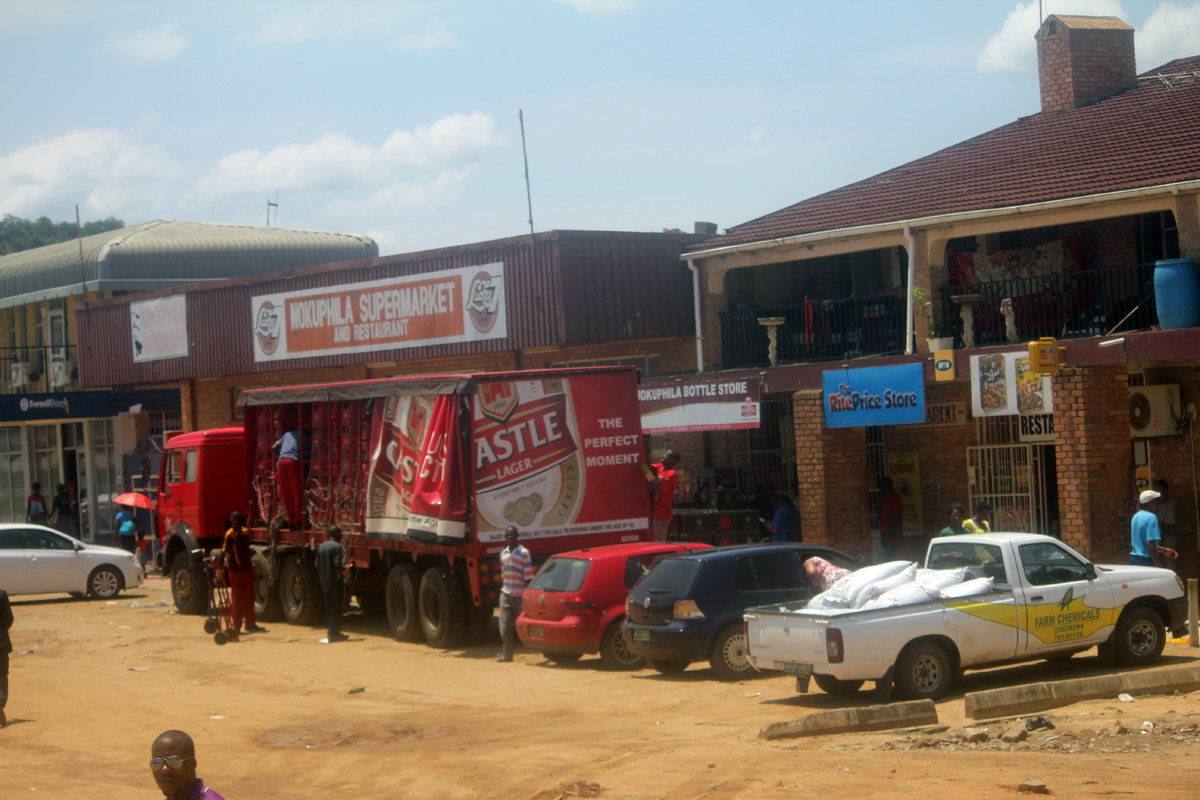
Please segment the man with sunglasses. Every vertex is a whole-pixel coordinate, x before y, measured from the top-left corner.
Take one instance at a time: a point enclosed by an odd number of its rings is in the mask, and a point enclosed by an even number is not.
[[[168,730],[157,737],[152,746],[152,757],[150,767],[159,788],[164,793],[164,800],[225,800],[220,795],[205,786],[202,780],[196,776],[196,761],[194,744],[189,734],[176,730]]]

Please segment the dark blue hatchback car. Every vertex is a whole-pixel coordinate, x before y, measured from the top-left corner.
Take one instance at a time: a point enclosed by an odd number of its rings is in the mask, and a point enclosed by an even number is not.
[[[664,674],[681,672],[692,662],[707,659],[716,675],[723,680],[735,680],[751,669],[747,656],[742,614],[749,607],[807,599],[817,593],[805,577],[804,562],[815,556],[852,571],[863,565],[859,561],[831,548],[815,544],[783,543],[729,546],[662,558],[631,591],[626,602],[627,620],[624,626],[632,652],[645,658],[653,668]]]

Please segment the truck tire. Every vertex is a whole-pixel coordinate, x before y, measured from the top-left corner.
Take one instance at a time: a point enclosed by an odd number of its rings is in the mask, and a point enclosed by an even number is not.
[[[1116,657],[1119,663],[1126,666],[1139,666],[1152,663],[1160,657],[1165,645],[1165,626],[1158,614],[1147,608],[1141,607],[1128,610],[1119,618],[1115,634]]]
[[[750,672],[752,668],[748,657],[745,633],[742,625],[739,623],[725,626],[716,636],[710,649],[709,662],[716,677],[724,681],[738,680]]]
[[[600,657],[604,668],[613,671],[623,671],[637,669],[644,660],[630,650],[628,635],[621,629],[625,618],[621,617],[609,625],[602,637],[600,645]]]
[[[257,553],[252,556],[252,570],[254,591],[255,615],[257,620],[272,622],[280,620],[282,616],[282,612],[279,592],[271,584],[270,579],[271,573],[269,563],[266,557]]]
[[[390,630],[397,640],[411,642],[420,640],[422,633],[419,612],[418,592],[421,582],[421,571],[414,563],[404,563],[392,566],[388,574],[385,592],[386,612]]]
[[[905,648],[896,662],[895,684],[903,696],[911,700],[929,699],[935,701],[945,694],[953,680],[953,670],[951,660],[942,647],[932,642],[918,642]]]
[[[818,686],[825,694],[838,697],[849,697],[855,695],[865,683],[861,680],[841,680],[829,675],[815,674],[813,678]]]
[[[465,628],[465,604],[459,581],[449,566],[438,566],[427,569],[421,579],[418,596],[419,614],[422,629],[428,645],[438,648],[451,648],[460,642]]]
[[[286,559],[280,572],[279,595],[284,618],[289,624],[308,625],[317,622],[324,612],[324,598],[320,588],[315,569],[310,562],[305,561],[298,556],[293,555]]]
[[[176,555],[171,565],[171,587],[174,604],[181,614],[197,615],[206,613],[208,607],[209,589],[207,576],[202,566],[193,566],[190,562],[190,555],[185,551]]]

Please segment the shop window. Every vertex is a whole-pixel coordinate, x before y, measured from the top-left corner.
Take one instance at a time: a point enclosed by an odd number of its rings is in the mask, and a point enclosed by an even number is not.
[[[25,488],[25,466],[21,443],[21,429],[17,427],[0,428],[0,522],[23,522],[25,518],[24,510]]]
[[[1179,258],[1180,254],[1177,224],[1173,213],[1169,211],[1146,213],[1137,217],[1136,235],[1137,241],[1137,261],[1141,264],[1153,263],[1157,260]]]
[[[182,413],[179,409],[170,411],[149,411],[149,435],[161,447],[164,443],[163,437],[166,431],[178,431],[182,429]]]

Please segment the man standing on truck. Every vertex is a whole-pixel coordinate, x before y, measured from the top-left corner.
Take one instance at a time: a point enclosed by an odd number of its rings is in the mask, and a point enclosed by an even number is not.
[[[680,453],[668,449],[661,464],[651,465],[656,469],[658,478],[650,484],[658,491],[658,498],[651,509],[654,542],[666,542],[669,525],[673,516],[673,500],[678,482],[676,468],[681,459]]]
[[[327,532],[327,540],[318,547],[316,558],[318,570],[318,575],[324,596],[327,619],[327,638],[320,643],[333,643],[346,641],[349,637],[341,632],[343,617],[345,560],[342,544],[342,530],[337,526],[331,526]]]
[[[282,499],[289,526],[300,525],[303,509],[302,479],[300,465],[300,443],[299,432],[294,429],[288,429],[275,446],[280,448],[275,475],[276,487]]]
[[[256,633],[266,631],[257,625],[254,597],[254,587],[252,567],[252,552],[250,544],[250,534],[244,523],[244,515],[239,511],[234,511],[230,518],[231,527],[226,532],[222,546],[222,551],[231,591],[233,626],[240,630],[244,619],[247,633]]]
[[[503,651],[497,660],[503,662],[512,662],[514,645],[516,638],[516,621],[522,610],[525,586],[534,576],[531,556],[528,550],[519,544],[519,530],[510,524],[505,530],[505,539],[507,546],[500,556],[503,585],[500,600],[500,626],[503,645]]]

